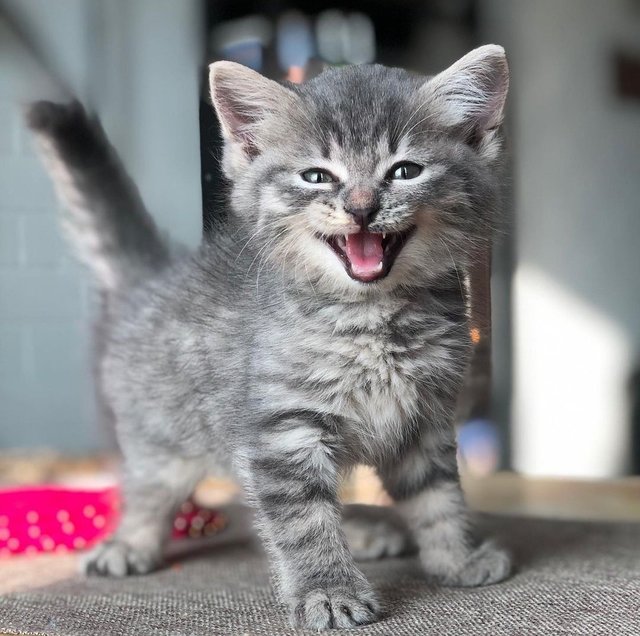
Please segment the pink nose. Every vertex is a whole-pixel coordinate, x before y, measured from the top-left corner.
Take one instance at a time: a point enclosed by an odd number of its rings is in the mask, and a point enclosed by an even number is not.
[[[355,188],[348,194],[346,205],[347,210],[352,209],[365,209],[374,207],[375,203],[375,190],[364,188]]]
[[[354,188],[347,197],[345,207],[345,211],[354,218],[354,219],[362,228],[366,228],[374,215],[378,210],[378,204],[375,191],[370,189],[362,188]]]

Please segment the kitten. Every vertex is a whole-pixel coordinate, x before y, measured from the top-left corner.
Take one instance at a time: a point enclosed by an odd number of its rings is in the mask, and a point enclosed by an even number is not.
[[[508,70],[503,48],[491,44],[473,51],[431,80],[377,65],[328,70],[304,85],[279,84],[231,61],[211,64],[211,93],[225,139],[223,166],[231,185],[226,223],[193,254],[177,253],[163,240],[97,123],[87,118],[80,105],[62,106],[44,102],[32,105],[27,119],[40,139],[54,179],[69,210],[68,224],[84,257],[95,273],[104,298],[99,366],[99,387],[115,420],[124,460],[125,510],[117,534],[89,554],[85,563],[87,573],[118,576],[148,572],[158,565],[173,513],[207,471],[223,464],[234,471],[254,508],[278,591],[295,625],[317,629],[350,627],[375,621],[381,610],[375,592],[356,565],[342,522],[355,529],[362,548],[377,542],[374,556],[399,553],[409,546],[396,525],[371,523],[355,509],[344,520],[337,493],[340,476],[358,462],[374,466],[411,533],[427,575],[445,585],[472,586],[494,583],[508,576],[511,561],[501,549],[475,535],[459,484],[453,414],[470,350],[465,301],[461,281],[473,250],[490,240],[499,194],[500,127],[508,85]]]

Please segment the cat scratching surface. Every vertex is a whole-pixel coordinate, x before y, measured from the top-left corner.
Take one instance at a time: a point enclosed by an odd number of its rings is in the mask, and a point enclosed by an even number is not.
[[[486,531],[495,534],[514,554],[519,569],[511,579],[497,586],[474,589],[447,589],[430,585],[423,578],[415,558],[392,559],[365,564],[362,568],[379,591],[388,609],[381,622],[354,630],[335,630],[329,633],[357,636],[451,636],[480,635],[495,636],[578,635],[619,636],[640,634],[640,525],[631,523],[594,523],[486,516],[479,521]],[[283,610],[275,604],[264,559],[257,549],[244,545],[229,545],[184,557],[165,570],[146,576],[121,580],[73,578],[37,589],[10,594],[0,597],[0,631],[15,634],[129,636],[171,635],[176,636],[262,636],[318,634],[289,628]]]

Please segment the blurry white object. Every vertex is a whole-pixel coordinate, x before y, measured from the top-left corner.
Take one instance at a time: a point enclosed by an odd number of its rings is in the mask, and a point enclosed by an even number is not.
[[[514,469],[530,475],[547,475],[581,477],[611,477],[623,473],[629,462],[630,433],[627,382],[632,366],[631,344],[625,334],[614,321],[583,301],[542,273],[529,266],[521,266],[516,272],[514,288],[515,326],[514,342],[515,360],[515,394],[513,418]]]

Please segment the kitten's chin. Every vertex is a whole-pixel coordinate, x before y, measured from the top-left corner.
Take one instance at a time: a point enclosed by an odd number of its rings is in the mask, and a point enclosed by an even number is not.
[[[416,228],[412,227],[402,232],[386,233],[374,233],[363,231],[346,235],[318,236],[334,253],[343,265],[345,271],[350,278],[360,283],[369,285],[386,278],[389,274],[397,257],[404,247]]]

